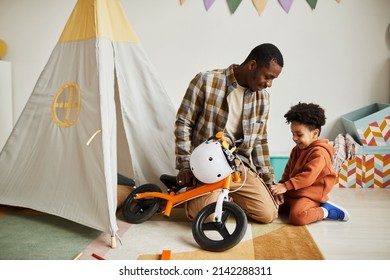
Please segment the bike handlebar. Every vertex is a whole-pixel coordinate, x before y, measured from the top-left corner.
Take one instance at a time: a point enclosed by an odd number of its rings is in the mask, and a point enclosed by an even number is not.
[[[236,146],[234,145],[229,145],[229,144],[226,140],[223,132],[217,132],[215,136],[216,139],[220,140],[221,144],[221,146],[229,151],[233,154],[236,149]],[[237,168],[234,168],[233,177],[233,182],[237,183],[241,181],[240,173],[237,170]],[[235,166],[235,163],[234,164]]]

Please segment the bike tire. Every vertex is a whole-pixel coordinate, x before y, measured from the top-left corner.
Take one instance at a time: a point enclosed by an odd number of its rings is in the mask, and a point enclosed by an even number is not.
[[[200,211],[194,220],[192,227],[192,231],[194,239],[202,249],[209,251],[219,252],[227,250],[233,247],[239,243],[245,235],[247,228],[247,224],[248,224],[246,215],[242,209],[236,204],[225,201],[223,204],[223,209],[222,220],[220,223],[216,222],[207,222],[206,220],[210,215],[214,215],[215,211],[216,203],[209,204]],[[229,224],[229,228],[226,226],[229,218],[234,222]],[[215,235],[212,237],[209,235]]]
[[[144,184],[134,189],[129,195],[125,201],[122,210],[123,217],[126,222],[136,224],[143,223],[155,214],[158,210],[160,206],[161,202],[161,198],[151,197],[144,198],[140,199],[135,199],[135,195],[140,193],[149,192],[162,192],[160,188],[156,185],[152,184]]]

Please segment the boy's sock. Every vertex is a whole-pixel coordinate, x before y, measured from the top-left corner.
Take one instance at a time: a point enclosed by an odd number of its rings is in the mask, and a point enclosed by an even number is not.
[[[328,216],[328,210],[325,208],[321,206],[322,210],[323,208],[324,214],[324,218],[325,220]]]
[[[350,217],[349,213],[343,208],[329,201],[320,205],[323,208],[324,212],[324,218],[331,219],[335,220],[348,221]]]

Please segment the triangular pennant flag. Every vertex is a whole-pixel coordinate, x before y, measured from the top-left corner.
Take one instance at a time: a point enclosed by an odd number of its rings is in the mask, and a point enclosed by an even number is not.
[[[234,13],[242,1],[243,0],[227,0],[227,3],[232,14],[233,13]]]
[[[306,0],[307,2],[313,10],[315,9],[317,2],[317,0]]]
[[[293,0],[278,0],[283,9],[287,12],[285,13],[288,13],[291,7]]]
[[[253,4],[255,7],[259,15],[261,15],[266,5],[268,0],[252,0]]]
[[[207,11],[213,4],[214,4],[215,0],[204,0],[204,4]]]

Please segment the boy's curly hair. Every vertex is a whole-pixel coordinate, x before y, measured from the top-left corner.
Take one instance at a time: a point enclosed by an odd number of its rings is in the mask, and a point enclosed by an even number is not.
[[[300,102],[296,105],[292,106],[288,112],[284,116],[286,119],[286,123],[290,123],[294,121],[301,123],[308,126],[310,130],[319,129],[321,132],[321,127],[326,124],[325,110],[318,105],[311,103],[302,103]]]

